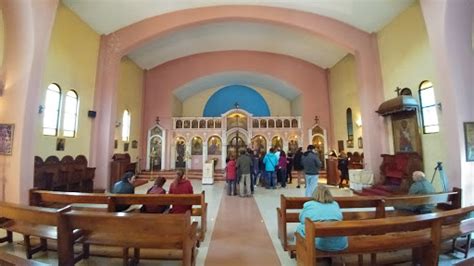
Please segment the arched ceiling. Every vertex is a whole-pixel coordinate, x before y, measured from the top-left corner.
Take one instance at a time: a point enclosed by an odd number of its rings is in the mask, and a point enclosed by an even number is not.
[[[283,81],[268,75],[242,71],[233,71],[229,72],[222,72],[200,78],[192,81],[178,88],[174,92],[175,96],[182,101],[200,92],[210,88],[222,87],[231,84],[246,85],[252,87],[257,87],[269,90],[290,100],[292,100],[298,96],[301,93],[295,88]]]
[[[242,50],[261,51],[287,55],[302,59],[324,68],[331,67],[348,53],[328,41],[302,31],[287,27],[258,23],[233,21],[199,25],[166,35],[154,40],[130,53],[129,57],[144,69],[149,69],[168,61],[184,56],[206,52],[230,50]],[[300,0],[285,1],[265,0],[258,1],[252,0],[192,0],[140,0],[136,1],[126,0],[64,0],[62,1],[96,31],[100,34],[108,34],[144,19],[180,10],[221,5],[253,5],[277,7],[308,12],[329,17],[346,23],[367,32],[374,32],[379,30],[414,2],[414,0]]]
[[[415,0],[290,0],[258,0],[179,0],[62,0],[65,4],[77,14],[96,31],[101,34],[108,34],[129,25],[147,18],[171,12],[187,9],[220,5],[255,5],[277,7],[292,9],[313,13],[329,17],[346,23],[367,32],[375,32],[379,30],[383,27],[402,11],[412,4]]]
[[[127,55],[140,66],[145,69],[150,69],[165,62],[185,56],[206,52],[233,50],[263,51],[295,57],[325,68],[331,67],[347,54],[347,51],[337,46],[322,38],[307,33],[303,31],[275,25],[251,22],[220,22],[188,28],[155,40]]]

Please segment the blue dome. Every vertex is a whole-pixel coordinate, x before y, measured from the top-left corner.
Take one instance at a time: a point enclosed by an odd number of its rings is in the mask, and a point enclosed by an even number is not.
[[[203,112],[203,117],[215,117],[235,108],[235,103],[239,103],[239,108],[247,111],[255,116],[270,116],[270,110],[264,98],[255,90],[249,87],[241,85],[229,85],[218,90],[208,99]]]

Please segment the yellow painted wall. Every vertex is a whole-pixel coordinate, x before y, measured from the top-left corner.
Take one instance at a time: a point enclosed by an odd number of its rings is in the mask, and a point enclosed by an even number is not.
[[[132,162],[136,162],[139,155],[139,150],[140,144],[139,142],[137,148],[132,148],[132,141],[135,140],[140,142],[140,135],[142,128],[141,124],[142,114],[143,77],[145,72],[132,61],[126,57],[122,59],[120,66],[120,71],[118,89],[117,110],[117,114],[116,116],[118,121],[122,121],[124,110],[129,110],[131,117],[131,121],[130,138],[128,142],[122,141],[122,126],[116,127],[115,134],[115,138],[117,141],[118,147],[113,151],[116,153],[125,153],[123,144],[128,143],[129,148],[127,154],[129,152]]]
[[[266,89],[255,87],[251,87],[254,89],[264,98],[268,105],[270,112],[272,116],[290,116],[292,112],[291,106],[291,102],[287,99],[273,92]],[[210,97],[221,87],[216,88],[211,88],[198,93],[187,99],[182,103],[182,116],[202,116],[205,105]]]
[[[291,115],[294,116],[302,116],[303,112],[302,107],[303,105],[302,100],[302,96],[300,95],[291,101],[290,105],[291,111]]]
[[[359,128],[354,121],[361,117],[357,81],[355,60],[354,56],[349,54],[332,67],[329,72],[330,96],[331,114],[331,118],[333,122],[334,130],[334,142],[329,144],[328,150],[335,149],[337,152],[337,140],[344,140],[344,150],[347,152],[355,152],[353,151],[363,152],[363,149],[358,148],[358,138],[362,136],[363,126]],[[347,108],[352,108],[354,143],[353,148],[347,148],[347,142],[348,137],[347,130],[347,125],[346,112]]]
[[[180,100],[174,95],[172,95],[172,116],[177,117],[182,116],[182,110],[183,106]]]
[[[389,99],[396,96],[394,90],[398,87],[407,87],[411,89],[415,98],[419,101],[418,89],[421,82],[425,80],[429,80],[433,82],[437,100],[439,102],[440,88],[436,84],[434,69],[434,62],[420,6],[417,2],[397,17],[378,33],[378,43],[383,79],[383,83],[385,99]],[[427,176],[431,177],[437,161],[444,161],[446,156],[443,152],[444,148],[441,133],[429,134],[422,134],[421,121],[420,122],[420,130],[423,150],[424,168]],[[435,185],[440,189],[440,184],[436,181]],[[392,137],[390,133],[390,143],[393,143]],[[442,116],[442,112],[438,111],[438,116]],[[391,124],[390,119],[386,122]],[[391,150],[393,153],[393,144]]]
[[[0,67],[3,65],[4,49],[5,42],[4,29],[3,12],[2,8],[1,10],[0,8]]]
[[[77,155],[82,154],[89,158],[90,147],[91,123],[91,119],[87,115],[88,110],[92,110],[95,87],[95,81],[97,61],[99,48],[100,36],[69,9],[61,3],[58,8],[52,33],[50,45],[47,56],[47,62],[41,88],[41,103],[44,104],[47,86],[51,83],[57,83],[62,89],[64,97],[66,92],[72,89],[76,91],[79,95],[78,130],[75,138],[66,138],[65,147],[65,151],[56,151],[56,144],[57,138],[62,136],[61,129],[58,137],[47,136],[42,136],[42,128],[43,114],[37,114],[37,128],[35,154],[44,158],[50,155],[56,155],[61,158],[65,155]]]

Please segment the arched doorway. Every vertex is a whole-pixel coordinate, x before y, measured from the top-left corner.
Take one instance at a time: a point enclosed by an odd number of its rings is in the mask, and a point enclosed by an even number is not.
[[[238,131],[235,132],[229,135],[228,139],[227,150],[227,158],[231,158],[229,157],[232,156],[236,159],[240,153],[241,150],[246,150],[247,146],[245,139],[246,138],[243,134]]]
[[[146,165],[146,169],[153,171],[158,171],[164,168],[165,162],[165,158],[164,154],[165,150],[164,147],[166,147],[164,142],[166,131],[158,125],[153,127],[148,131],[147,152]]]
[[[185,139],[182,137],[178,137],[176,140],[176,147],[175,145],[176,151],[175,168],[185,168],[186,166],[186,148]]]

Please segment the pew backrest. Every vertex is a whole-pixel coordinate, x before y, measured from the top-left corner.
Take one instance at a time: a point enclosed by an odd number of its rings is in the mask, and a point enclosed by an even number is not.
[[[55,204],[59,204],[68,205],[77,203],[98,204],[108,204],[109,200],[108,197],[111,196],[103,193],[90,193],[72,192],[68,192],[50,191],[44,190],[30,189],[29,194],[29,202],[30,206],[50,206]]]
[[[59,254],[59,265],[73,265],[73,246],[72,235],[73,229],[77,228],[84,231],[83,241],[88,244],[91,244],[129,248],[146,248],[169,249],[178,249],[183,250],[183,265],[191,265],[193,250],[196,243],[196,231],[197,223],[191,224],[190,212],[183,214],[158,214],[150,215],[139,213],[115,213],[80,211],[73,211],[61,214],[59,220],[59,231],[62,237],[58,240]]]

